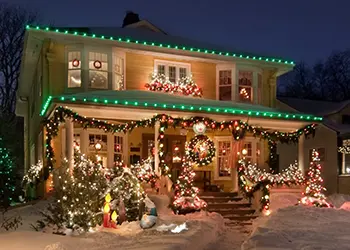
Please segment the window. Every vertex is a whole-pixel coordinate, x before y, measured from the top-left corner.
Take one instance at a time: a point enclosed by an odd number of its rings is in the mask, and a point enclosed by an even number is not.
[[[242,151],[245,150],[245,157],[249,163],[260,165],[259,164],[261,163],[261,154],[262,156],[261,149],[261,143],[258,139],[254,138],[249,138],[249,137],[245,139]]]
[[[101,89],[108,89],[108,58],[107,54],[94,52],[89,52],[89,86],[90,88]]]
[[[232,99],[232,71],[230,70],[220,70],[219,73],[219,100],[226,101],[231,101]]]
[[[221,140],[223,141],[218,141],[218,145],[217,152],[218,153],[217,160],[217,166],[218,176],[221,177],[230,177],[231,175],[231,163],[232,157],[231,153],[232,145],[232,140]]]
[[[75,52],[71,51],[72,52],[68,52],[68,88],[76,88],[81,87],[81,53],[76,51]]]
[[[316,150],[319,154],[320,161],[323,162],[325,161],[325,148],[317,148]],[[309,162],[313,161],[312,160],[312,155],[313,149],[309,149]]]
[[[343,154],[343,174],[350,174],[350,154]]]
[[[95,160],[100,163],[101,163],[103,167],[107,167],[107,154],[108,150],[107,145],[107,135],[105,134],[89,134],[89,145],[88,149],[89,149],[88,153],[88,157],[91,159]]]
[[[112,89],[115,90],[121,90],[125,89],[124,82],[124,58],[115,53],[113,55],[113,60],[114,70],[113,68],[114,77],[112,85]]]
[[[239,85],[238,87],[239,101],[244,102],[252,102],[253,98],[253,72],[245,71],[239,71],[239,75],[238,79]]]
[[[155,63],[155,70],[157,74],[162,74],[168,77],[169,81],[174,83],[178,80],[190,75],[190,64],[173,62],[168,61],[156,60]]]
[[[123,137],[119,136],[114,136],[114,162],[122,162],[123,160],[123,149],[124,151],[123,142]]]

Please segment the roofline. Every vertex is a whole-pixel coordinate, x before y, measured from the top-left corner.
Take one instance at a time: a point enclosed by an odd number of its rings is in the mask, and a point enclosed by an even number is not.
[[[67,96],[61,95],[63,96],[55,97],[50,96],[47,100],[43,105],[40,114],[42,116],[46,116],[47,111],[52,103],[56,101],[67,103],[74,103],[102,105],[143,108],[149,109],[152,108],[158,109],[184,111],[204,113],[220,114],[231,115],[245,115],[249,117],[258,117],[270,119],[285,120],[308,121],[316,123],[321,121],[324,119],[322,117],[305,114],[301,113],[273,112],[269,111],[249,110],[244,109],[226,108],[209,106],[189,105],[178,105],[164,103],[144,102],[138,102],[134,100],[125,99],[113,100],[102,99],[94,98],[78,98],[71,95]]]
[[[131,39],[127,37],[116,37],[108,36],[93,34],[84,33],[76,31],[61,30],[48,27],[43,27],[31,25],[26,25],[26,30],[35,30],[56,33],[67,35],[86,37],[103,40],[109,40],[127,43],[131,43],[140,45],[157,47],[169,49],[181,50],[199,53],[217,55],[225,57],[231,57],[240,59],[244,59],[252,61],[263,61],[274,64],[281,65],[295,66],[293,61],[280,58],[275,58],[269,57],[250,54],[244,54],[227,51],[218,51],[206,48],[189,48],[184,46],[180,44],[165,44],[159,43],[152,41],[142,41]]]

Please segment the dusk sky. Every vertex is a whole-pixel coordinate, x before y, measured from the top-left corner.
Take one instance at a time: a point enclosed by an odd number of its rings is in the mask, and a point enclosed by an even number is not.
[[[303,60],[308,63],[312,63],[319,59],[324,59],[334,50],[342,50],[350,48],[350,34],[349,30],[350,20],[350,0],[295,0],[291,1],[275,0],[230,0],[203,0],[199,1],[183,0],[163,1],[147,0],[100,0],[96,1],[88,0],[62,0],[58,1],[46,0],[11,0],[10,3],[15,3],[38,12],[42,19],[42,24],[53,24],[57,26],[121,26],[126,10],[131,10],[139,14],[141,19],[146,19],[170,34],[221,45],[225,45],[249,52],[285,57],[298,61]]]

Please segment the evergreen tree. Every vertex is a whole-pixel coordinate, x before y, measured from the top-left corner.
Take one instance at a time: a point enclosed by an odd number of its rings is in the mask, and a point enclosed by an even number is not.
[[[319,153],[314,149],[312,153],[312,158],[307,176],[306,186],[305,191],[303,194],[303,198],[298,202],[305,205],[321,207],[329,207],[332,205],[328,203],[327,202],[324,193],[326,189],[323,185],[323,180],[321,176],[321,170],[322,166],[321,166],[319,157]]]
[[[117,163],[114,167],[110,169],[109,178],[110,180],[109,187],[112,199],[113,206],[118,212],[121,217],[119,218],[126,217],[126,221],[134,221],[138,219],[139,215],[139,211],[141,203],[145,197],[144,193],[139,180],[136,176],[131,170],[131,169],[121,163]],[[125,216],[122,212],[125,207]],[[123,221],[120,221],[121,224]]]
[[[54,174],[55,182],[55,202],[48,207],[48,213],[43,213],[44,217],[44,223],[47,224],[56,226],[58,230],[69,228],[87,231],[90,228],[102,223],[102,215],[100,213],[104,203],[104,195],[107,188],[107,181],[104,175],[104,171],[101,165],[93,162],[86,159],[86,157],[76,151],[75,154],[75,161],[73,171],[70,170],[66,161]]]
[[[8,210],[7,209],[11,203],[12,202],[15,190],[15,185],[16,181],[15,176],[15,165],[11,157],[11,155],[9,151],[6,147],[3,139],[0,136],[0,209]]]
[[[195,174],[193,170],[193,163],[186,158],[184,158],[182,164],[182,171],[179,177],[175,186],[175,195],[174,200],[171,206],[175,213],[182,214],[188,213],[192,212],[197,211],[206,206],[205,202],[199,199],[198,195],[199,189],[193,185]]]

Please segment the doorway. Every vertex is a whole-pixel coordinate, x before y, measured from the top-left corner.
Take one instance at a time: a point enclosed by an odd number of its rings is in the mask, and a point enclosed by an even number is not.
[[[164,139],[164,143],[165,163],[169,166],[171,174],[171,179],[175,184],[177,179],[180,174],[182,163],[182,159],[185,155],[185,150],[186,136],[176,135],[165,135]],[[154,149],[155,143],[154,138],[154,134],[142,134],[142,159],[146,159],[150,156],[154,156]]]

